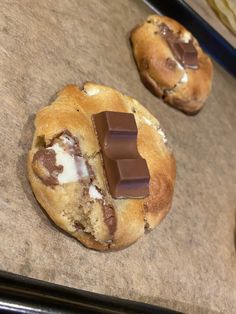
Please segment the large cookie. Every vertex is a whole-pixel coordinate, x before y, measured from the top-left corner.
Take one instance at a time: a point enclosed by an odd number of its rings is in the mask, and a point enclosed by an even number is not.
[[[205,101],[211,90],[213,68],[210,58],[204,53],[195,37],[179,23],[165,16],[150,15],[142,25],[136,27],[131,33],[130,37],[137,66],[139,70],[141,79],[145,86],[153,92],[157,96],[163,98],[165,102],[178,109],[188,114],[195,114],[202,108]]]
[[[113,250],[127,247],[144,234],[145,230],[153,229],[163,219],[170,209],[174,190],[175,172],[175,161],[166,144],[166,138],[157,120],[140,104],[135,99],[125,96],[111,88],[91,83],[86,83],[82,91],[75,86],[71,85],[64,88],[50,106],[44,107],[37,113],[35,121],[35,132],[31,150],[28,156],[28,175],[34,193],[38,201],[57,225],[76,238],[87,247],[99,250]],[[112,111],[130,113],[134,115],[138,130],[137,144],[140,155],[146,160],[150,173],[149,196],[141,199],[115,199],[111,196],[103,166],[103,162],[92,119],[92,115],[104,111]]]

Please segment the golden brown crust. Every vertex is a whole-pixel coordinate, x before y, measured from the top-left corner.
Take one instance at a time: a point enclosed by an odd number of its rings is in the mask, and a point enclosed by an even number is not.
[[[58,98],[49,106],[43,108],[37,113],[35,121],[35,133],[33,143],[28,158],[28,176],[36,198],[52,219],[57,225],[76,238],[86,246],[98,250],[117,250],[129,246],[144,234],[145,228],[153,229],[164,217],[171,207],[175,178],[175,162],[173,156],[166,145],[164,135],[157,120],[142,106],[134,99],[123,95],[112,88],[92,83],[86,83],[82,91],[72,85],[66,87],[58,94]],[[134,113],[138,129],[138,149],[143,158],[147,161],[151,177],[150,188],[150,196],[144,199],[126,199],[118,200],[112,199],[108,191],[106,178],[103,169],[99,146],[94,132],[91,115],[106,110]],[[82,155],[86,157],[95,176],[94,182],[98,188],[104,191],[107,201],[115,208],[116,229],[112,237],[104,220],[104,210],[99,202],[88,203],[89,208],[96,214],[96,224],[93,229],[93,235],[81,229],[76,227],[75,221],[79,215],[79,206],[84,196],[84,188],[80,182],[69,183],[52,187],[45,185],[41,179],[35,174],[32,165],[33,156],[38,149],[37,145],[42,137],[47,145],[54,137],[65,129],[78,138]]]
[[[132,30],[130,38],[132,44],[135,61],[139,70],[141,79],[144,85],[155,95],[163,98],[165,102],[178,109],[188,114],[195,114],[202,108],[204,103],[210,92],[211,88],[213,68],[210,58],[203,52],[198,43],[191,33],[186,30],[183,26],[176,21],[164,16],[150,15],[142,25],[136,27]],[[176,66],[175,58],[168,44],[159,31],[159,27],[162,23],[166,24],[174,33],[179,35],[184,40],[185,38],[192,39],[194,45],[198,52],[199,69],[195,70],[187,68],[186,69]],[[181,79],[187,75],[187,82]]]

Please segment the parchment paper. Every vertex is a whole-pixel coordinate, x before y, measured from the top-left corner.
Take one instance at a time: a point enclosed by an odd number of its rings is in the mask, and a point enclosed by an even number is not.
[[[209,313],[213,311],[236,312],[235,228],[236,188],[236,81],[216,64],[212,93],[207,102],[204,110],[195,117],[189,117],[171,108],[153,96],[141,83],[131,52],[128,36],[129,31],[151,12],[141,1],[129,0],[111,1],[107,0],[13,1],[2,0],[0,14],[0,95],[1,103],[0,126],[1,139],[0,176],[1,193],[0,202],[0,269],[81,289],[167,306],[190,313]],[[43,106],[47,105],[54,93],[68,83],[75,83],[80,86],[87,79],[112,86],[127,94],[135,97],[157,116],[168,135],[169,141],[174,149],[177,162],[177,178],[173,209],[157,229],[126,250],[114,253],[100,253],[86,249],[75,240],[61,232],[50,222],[35,200],[26,176],[26,155],[32,139],[34,114]]]

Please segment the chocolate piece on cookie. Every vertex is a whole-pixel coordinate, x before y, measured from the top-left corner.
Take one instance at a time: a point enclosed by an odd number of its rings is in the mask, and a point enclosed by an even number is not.
[[[195,114],[200,111],[211,90],[213,67],[210,59],[202,50],[194,36],[176,21],[164,16],[150,15],[142,25],[135,27],[130,36],[135,60],[140,73],[141,80],[148,89],[154,94],[159,97],[172,106],[188,114]]]
[[[134,116],[132,113],[117,112],[109,111],[104,111],[93,116],[96,132],[101,148],[102,157],[105,170],[111,195],[115,198],[142,198],[149,195],[149,186],[150,176],[146,161],[141,157],[137,149],[137,135],[138,131]]]
[[[34,193],[38,201],[57,225],[76,238],[87,247],[99,250],[116,250],[129,246],[144,234],[145,230],[155,228],[170,210],[173,195],[175,178],[175,162],[172,154],[166,144],[166,138],[157,120],[140,104],[134,99],[126,96],[111,88],[91,83],[85,83],[83,91],[72,85],[64,88],[50,106],[44,107],[37,113],[35,121],[35,132],[31,150],[28,156],[28,175]],[[114,187],[120,186],[119,195],[122,199],[116,198],[116,194],[111,193],[103,155],[104,149],[106,157],[115,162],[119,161],[124,162],[118,170]],[[94,117],[99,117],[108,111],[109,113],[106,122],[110,124],[104,134],[113,137],[104,145],[104,139],[99,139],[95,125]],[[127,161],[133,168],[133,161],[136,166],[136,161],[146,164],[146,168],[136,170],[127,168]],[[133,189],[132,182],[138,182],[140,189],[136,195],[128,195]],[[111,143],[112,149],[106,150]],[[130,147],[126,147],[126,140]],[[122,115],[123,121],[119,120]]]

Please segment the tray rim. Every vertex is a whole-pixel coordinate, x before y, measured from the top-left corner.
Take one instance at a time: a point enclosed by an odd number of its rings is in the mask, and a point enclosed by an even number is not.
[[[16,274],[0,270],[0,312],[3,313],[55,313],[109,313],[117,314],[120,313],[135,313],[140,314],[163,313],[169,314],[182,313],[158,306],[145,303],[128,300],[87,291],[68,287]]]

